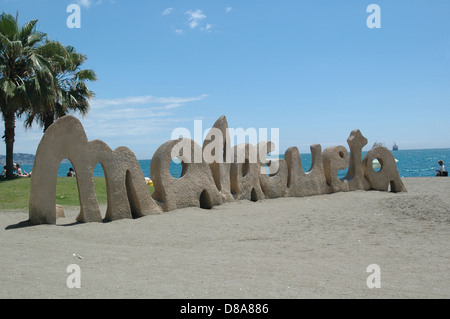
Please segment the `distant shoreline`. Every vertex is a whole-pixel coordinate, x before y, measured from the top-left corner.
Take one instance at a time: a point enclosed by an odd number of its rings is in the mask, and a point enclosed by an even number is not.
[[[30,153],[14,153],[14,161],[19,163],[22,164],[31,165],[29,164],[34,164],[34,161],[35,155]],[[394,155],[396,152],[409,151],[419,151],[424,150],[422,151],[444,150],[450,150],[450,147],[444,147],[440,148],[427,148],[421,149],[423,148],[411,149],[400,149],[396,151],[394,151],[388,148],[391,152],[392,151]],[[0,165],[5,165],[6,159],[6,155],[4,155],[0,154]],[[138,161],[144,161],[151,160],[151,158],[138,158]],[[311,153],[306,152],[302,152],[299,154],[306,155],[310,155]],[[66,159],[62,161],[65,163],[70,162]],[[363,150],[363,154],[367,152],[367,150]],[[280,152],[280,155],[284,155],[284,152]],[[18,157],[17,161],[16,160],[16,156]],[[29,160],[32,158],[32,161]]]
[[[431,177],[435,176],[438,165],[438,160],[443,160],[445,164],[449,165],[450,161],[450,148],[440,148],[438,149],[428,149],[406,150],[392,151],[393,156],[397,159],[397,168],[401,177]],[[18,153],[15,157],[14,162],[20,164],[28,172],[33,170],[34,162],[34,155],[30,154],[22,154]],[[302,165],[305,172],[310,170],[312,158],[311,153],[301,153]],[[150,167],[151,159],[137,159],[145,176],[151,176]],[[62,161],[58,172],[58,176],[66,176],[67,171],[73,164],[66,159]],[[170,170],[174,177],[178,177],[181,173],[181,165],[177,164],[170,164]],[[94,170],[94,176],[103,177],[104,173],[100,164],[97,164]],[[344,177],[348,170],[341,170],[338,174],[339,179]],[[0,165],[2,165],[2,159],[4,156],[0,156]],[[362,151],[362,157],[366,155],[366,151]],[[284,159],[284,154],[280,154],[280,158]]]
[[[18,163],[22,165],[34,165],[35,155],[27,153],[14,153],[13,158],[14,163]],[[0,155],[0,165],[2,166],[6,165],[6,155]],[[67,163],[70,161],[66,159],[61,162],[63,163]]]

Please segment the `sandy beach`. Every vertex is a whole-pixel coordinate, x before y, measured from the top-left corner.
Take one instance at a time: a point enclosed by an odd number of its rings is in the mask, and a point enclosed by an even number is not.
[[[106,223],[76,224],[77,207],[65,207],[66,218],[58,219],[58,225],[29,226],[27,211],[0,211],[0,298],[280,298],[450,298],[450,178],[425,178],[403,178],[408,193],[367,192],[361,191],[300,198],[281,198],[256,202],[244,201],[229,203],[207,210],[188,208],[133,220],[124,220]],[[66,284],[68,276],[67,267],[72,264],[79,265],[81,272],[81,288],[69,289]],[[372,264],[380,265],[381,288],[369,289],[366,283],[368,276],[367,267]]]

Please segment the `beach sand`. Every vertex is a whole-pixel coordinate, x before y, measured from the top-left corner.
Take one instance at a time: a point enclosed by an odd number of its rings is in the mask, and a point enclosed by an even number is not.
[[[281,198],[256,202],[244,201],[229,203],[207,210],[188,208],[133,220],[123,220],[107,223],[74,224],[78,209],[65,207],[67,217],[58,220],[58,225],[29,226],[27,222],[28,211],[0,211],[0,298],[280,298],[450,298],[450,178],[404,178],[408,193],[367,192],[361,191],[300,198]],[[66,284],[68,276],[67,267],[72,264],[79,265],[81,272],[81,288],[69,289]],[[380,265],[381,287],[369,289],[366,283],[369,273],[366,268],[372,264]]]

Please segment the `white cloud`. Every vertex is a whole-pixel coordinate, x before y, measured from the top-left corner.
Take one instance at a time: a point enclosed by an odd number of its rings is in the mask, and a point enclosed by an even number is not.
[[[226,7],[225,9],[226,13],[228,13],[232,11],[232,7]]]
[[[149,107],[151,103],[152,104],[163,104],[163,106],[152,107],[152,109],[171,106],[175,104],[180,106],[190,102],[202,100],[209,95],[204,94],[196,97],[155,97],[150,95],[146,96],[127,97],[123,98],[109,99],[98,99],[94,100],[90,103],[92,108],[100,109],[107,107],[114,107],[128,105],[136,106],[139,105],[148,104]]]
[[[95,0],[78,0],[77,3],[81,6],[88,8],[89,8],[93,5],[91,4],[100,5],[103,3],[103,0],[98,0],[94,2],[93,1]],[[113,1],[109,1],[112,3],[113,3]]]
[[[189,25],[191,29],[193,29],[197,27],[199,23],[196,21],[193,21],[189,22]]]
[[[99,139],[105,141],[112,149],[122,146],[127,146],[135,153],[138,158],[151,158],[157,147],[166,141],[169,140],[173,129],[180,126],[179,122],[193,121],[193,118],[181,118],[174,110],[181,107],[184,107],[193,102],[205,99],[209,95],[203,94],[204,95],[189,97],[168,97],[140,96],[111,99],[94,100],[91,104],[91,110],[86,117],[82,121],[89,139]]]
[[[206,24],[206,26],[201,28],[201,30],[207,32],[211,32],[212,25],[210,24]]]
[[[172,7],[165,9],[162,13],[162,15],[168,15],[172,13],[174,9]]]
[[[206,15],[203,14],[202,10],[197,9],[196,11],[189,10],[184,13],[188,15],[188,24],[192,30],[193,29],[196,28],[200,23],[202,20],[206,19]]]
[[[209,95],[203,94],[203,95],[191,97],[168,97],[140,96],[111,99],[105,99],[93,100],[91,103],[91,109],[87,116],[83,121],[83,124],[91,136],[107,141],[111,138],[116,144],[123,140],[129,140],[144,134],[148,136],[152,135],[153,130],[158,129],[159,133],[169,131],[172,129],[168,123],[177,122],[173,110],[184,106],[189,103],[205,99]]]
[[[194,117],[190,118],[180,117],[174,110],[196,101],[202,101],[209,96],[204,94],[199,96],[187,97],[170,97],[136,96],[112,99],[98,99],[90,101],[91,109],[85,118],[76,113],[74,115],[81,121],[89,140],[98,139],[102,140],[113,149],[122,146],[128,147],[135,153],[138,158],[151,158],[157,147],[166,141],[170,140],[172,130],[180,126],[181,122],[193,121]],[[14,153],[35,153],[42,136],[42,129],[37,124],[33,124],[33,129],[23,130],[23,119],[18,119],[16,123],[16,142],[14,146]],[[0,121],[0,131],[4,130],[3,121]],[[4,147],[0,150],[0,154],[5,154]]]
[[[213,25],[205,22],[207,17],[203,12],[203,11],[199,9],[193,10],[189,9],[191,10],[185,11],[185,15],[187,16],[187,20],[186,24],[188,25],[191,30],[198,29],[204,32],[211,32]],[[164,10],[161,14],[166,15],[172,14],[175,8],[169,7]],[[175,34],[180,35],[184,34],[185,32],[184,28],[177,28],[173,27]]]
[[[92,2],[92,0],[78,0],[78,4],[87,8],[89,8],[91,6]]]

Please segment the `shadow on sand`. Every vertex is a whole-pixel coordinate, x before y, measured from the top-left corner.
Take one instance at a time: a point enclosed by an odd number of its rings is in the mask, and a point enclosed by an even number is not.
[[[37,226],[43,226],[41,225],[34,225],[28,220],[24,221],[23,221],[16,224],[10,225],[6,227],[5,226],[5,230],[19,229],[22,228]],[[67,224],[57,224],[52,226],[56,226],[65,227],[78,225],[83,224],[85,224],[77,221],[72,222]]]

